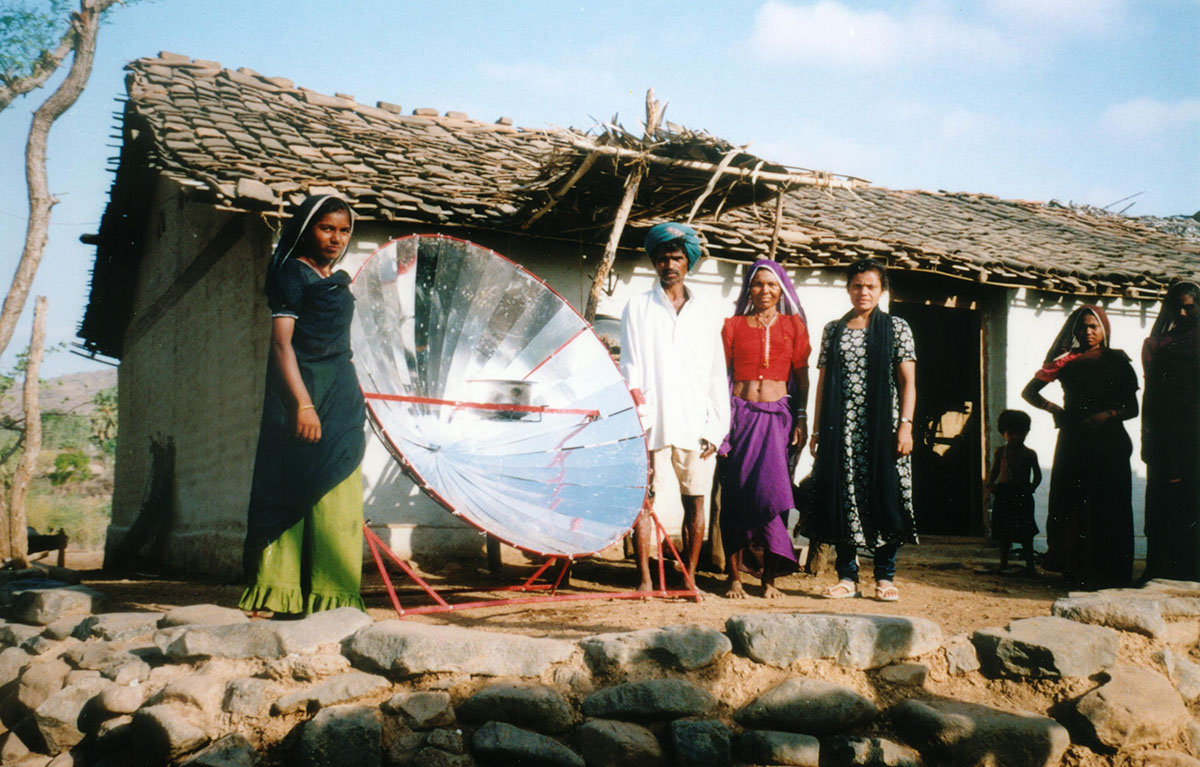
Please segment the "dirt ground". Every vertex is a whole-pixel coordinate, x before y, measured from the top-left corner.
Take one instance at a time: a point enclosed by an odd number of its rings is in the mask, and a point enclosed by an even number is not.
[[[540,636],[573,637],[689,622],[722,630],[728,616],[762,611],[821,612],[922,616],[937,622],[948,636],[988,626],[1003,626],[1017,618],[1049,614],[1050,605],[1067,591],[1055,575],[1003,576],[980,571],[996,566],[999,552],[979,539],[930,538],[901,550],[896,581],[902,597],[896,604],[874,601],[868,561],[862,586],[865,598],[835,601],[818,598],[817,593],[837,580],[831,571],[815,577],[797,573],[779,580],[784,597],[769,601],[758,596],[757,579],[747,577],[748,599],[723,599],[725,577],[701,571],[697,581],[705,597],[698,603],[688,599],[594,599],[601,594],[631,590],[637,582],[633,562],[596,559],[576,563],[569,587],[560,589],[562,595],[580,594],[590,599],[492,606],[458,612],[407,615],[406,619]],[[67,564],[83,571],[84,581],[109,596],[109,610],[167,609],[179,605],[203,602],[234,606],[241,586],[201,579],[175,580],[146,574],[120,576],[100,570],[101,557],[96,553],[72,553]],[[488,588],[521,585],[536,568],[519,553],[506,548],[500,572],[490,573],[484,561],[426,564],[418,572],[452,604],[533,595],[514,592],[486,592]],[[397,617],[377,570],[368,559],[363,590],[370,614],[378,621]],[[431,606],[432,601],[395,569],[391,570],[403,609]],[[667,568],[668,589],[683,589],[682,576]]]

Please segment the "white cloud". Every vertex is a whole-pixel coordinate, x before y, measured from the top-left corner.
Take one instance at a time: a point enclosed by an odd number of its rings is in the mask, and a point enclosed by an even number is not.
[[[834,66],[858,66],[862,68],[879,68],[941,58],[956,58],[965,61],[1002,61],[1014,59],[1019,51],[1009,37],[998,30],[957,20],[937,6],[919,6],[906,15],[869,10],[858,10],[831,0],[793,6],[780,0],[768,0],[758,11],[749,44],[757,55],[774,61],[797,61]]]
[[[1127,0],[988,0],[988,12],[1008,25],[1048,33],[1075,35],[1105,33],[1123,26],[1127,19]]]
[[[1108,130],[1120,135],[1143,137],[1178,127],[1193,124],[1200,124],[1200,99],[1187,99],[1175,102],[1167,102],[1146,98],[1141,98],[1109,107],[1102,117],[1102,125]]]

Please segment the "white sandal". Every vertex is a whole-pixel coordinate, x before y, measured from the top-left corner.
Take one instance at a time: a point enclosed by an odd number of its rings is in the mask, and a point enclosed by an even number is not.
[[[861,597],[861,592],[857,588],[857,584],[848,580],[840,580],[839,582],[822,593],[822,597],[828,599],[839,599],[856,598]]]

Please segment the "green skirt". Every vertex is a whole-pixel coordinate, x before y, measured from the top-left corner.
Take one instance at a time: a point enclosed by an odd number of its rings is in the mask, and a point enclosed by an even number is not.
[[[360,592],[362,568],[363,526],[363,496],[361,466],[313,505],[302,519],[265,547],[259,556],[255,580],[245,589],[238,606],[244,610],[265,610],[277,613],[310,613],[347,606],[366,610]]]

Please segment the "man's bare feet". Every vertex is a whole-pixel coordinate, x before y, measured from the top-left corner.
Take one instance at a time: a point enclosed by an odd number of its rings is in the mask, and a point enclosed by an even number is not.
[[[776,587],[772,584],[763,584],[763,598],[768,599],[778,599],[783,597],[783,593]]]
[[[745,599],[747,596],[741,581],[732,581],[729,585],[727,590],[724,595],[726,599]]]
[[[648,595],[654,591],[653,583],[650,577],[646,576],[641,581],[636,589],[637,592],[643,592]]]

